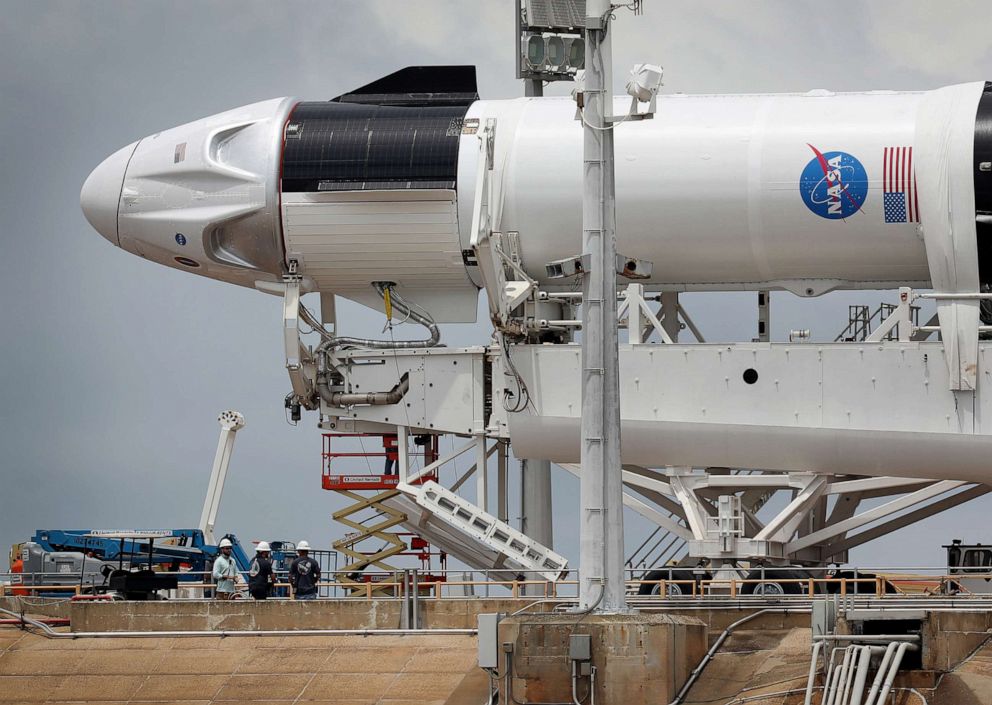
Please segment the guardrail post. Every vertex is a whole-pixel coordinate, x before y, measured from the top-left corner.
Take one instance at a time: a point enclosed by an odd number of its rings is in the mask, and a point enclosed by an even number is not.
[[[880,576],[876,576],[876,596],[880,598],[884,595],[883,580]]]
[[[737,597],[738,592],[737,585],[737,578],[731,578],[730,583],[730,597]]]
[[[812,598],[815,594],[815,579],[811,577],[808,580],[808,595]]]

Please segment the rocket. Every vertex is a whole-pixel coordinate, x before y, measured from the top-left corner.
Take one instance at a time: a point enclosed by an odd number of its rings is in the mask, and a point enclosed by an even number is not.
[[[312,102],[287,97],[255,103],[159,132],[121,148],[96,167],[83,185],[80,204],[89,223],[112,244],[158,263],[234,284],[272,292],[291,269],[303,277],[303,291],[331,293],[370,305],[380,300],[373,283],[387,281],[441,322],[474,320],[480,279],[472,254],[470,230],[476,189],[482,127],[494,129],[494,229],[511,234],[523,269],[549,291],[572,284],[548,278],[546,264],[581,252],[582,123],[570,98],[479,99],[473,66],[409,67],[332,100]],[[783,289],[808,297],[836,289],[934,287],[949,291],[976,291],[992,278],[992,83],[974,82],[930,91],[659,96],[654,119],[615,124],[618,252],[654,263],[647,283],[655,290],[692,291]],[[623,115],[626,102],[617,98],[613,113]]]

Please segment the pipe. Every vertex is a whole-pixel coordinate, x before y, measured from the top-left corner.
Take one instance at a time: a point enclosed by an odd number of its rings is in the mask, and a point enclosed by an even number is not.
[[[840,699],[836,701],[838,705],[849,705],[853,686],[858,678],[863,673],[866,679],[867,675],[866,669],[870,661],[871,651],[869,646],[854,646],[853,649],[851,662],[844,685],[841,692]],[[866,654],[868,661],[865,660]]]
[[[789,614],[808,614],[812,610],[806,609],[793,609],[769,608],[757,611],[735,622],[727,627],[709,650],[700,663],[690,674],[686,682],[679,691],[675,698],[669,705],[680,705],[699,676],[722,644],[737,627],[761,615],[770,613]]]
[[[878,669],[867,699],[864,705],[872,705],[884,679],[889,664],[895,651],[900,644],[896,642],[891,642],[887,647],[884,655]]]
[[[878,700],[876,702],[880,705],[885,703],[888,695],[905,652],[911,647],[916,648],[914,645],[904,642],[899,645],[891,664],[883,686],[880,692]],[[874,705],[871,701],[865,705]]]
[[[321,398],[328,405],[342,407],[356,405],[390,405],[397,404],[409,390],[410,383],[408,374],[404,374],[399,383],[390,390],[386,392],[352,393],[338,392],[331,392],[326,381],[322,383],[318,382],[317,388]]]
[[[20,616],[16,613],[0,608],[0,612],[17,618],[19,622],[41,629],[43,637],[63,639],[90,638],[148,638],[171,637],[223,637],[246,636],[374,636],[400,636],[416,634],[455,635],[477,635],[477,628],[448,628],[421,630],[417,631],[408,629],[314,629],[292,630],[185,630],[112,632],[56,632],[51,627],[36,619]]]
[[[919,636],[912,634],[900,634],[896,635],[815,635],[812,637],[814,641],[820,640],[825,641],[855,641],[859,642],[866,641],[876,642],[880,641],[885,642],[914,642],[919,640]]]
[[[68,626],[71,621],[67,618],[46,618],[35,620],[37,621],[52,626]],[[27,620],[23,618],[0,619],[0,625],[19,625],[23,626]]]
[[[847,702],[850,705],[861,705],[863,695],[868,673],[870,669],[870,665],[872,653],[884,651],[881,647],[865,646],[862,650],[859,661],[857,673],[854,683],[850,698]]]
[[[834,671],[833,678],[830,684],[829,692],[824,694],[823,705],[835,705],[837,693],[841,690],[850,664],[851,656],[853,647],[849,646],[844,649],[844,658],[842,664],[838,669]]]
[[[803,705],[811,705],[817,667],[817,662],[819,654],[824,642],[820,641],[816,641],[813,645],[813,649],[808,677],[806,695]]]
[[[381,297],[385,298],[388,289],[392,306],[407,316],[412,320],[427,328],[431,335],[428,339],[412,341],[379,340],[362,338],[346,337],[339,337],[327,338],[317,349],[317,354],[324,355],[330,350],[346,346],[376,349],[411,349],[437,346],[440,340],[440,331],[436,324],[430,316],[413,309],[413,305],[407,301],[394,290],[395,285],[391,282],[374,282],[373,285]]]
[[[840,675],[840,669],[837,665],[837,651],[846,651],[845,647],[839,646],[830,650],[830,660],[827,665],[827,671],[823,679],[823,695],[820,699],[820,703],[826,703],[827,699],[832,691],[837,687],[837,680]]]

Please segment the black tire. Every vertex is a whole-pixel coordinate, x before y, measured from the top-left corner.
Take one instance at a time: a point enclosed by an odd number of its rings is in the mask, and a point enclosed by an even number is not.
[[[699,594],[698,582],[702,579],[709,579],[710,573],[699,575],[691,569],[682,569],[663,569],[650,571],[641,579],[647,581],[660,581],[664,580],[681,581],[693,581],[697,583],[696,594]],[[676,597],[689,596],[693,594],[692,585],[684,582],[665,583],[667,597]],[[661,583],[642,583],[638,589],[638,595],[644,596],[655,595],[660,595]]]
[[[745,595],[757,595],[770,597],[792,595],[802,595],[808,593],[806,584],[794,581],[807,579],[811,576],[804,571],[791,569],[771,568],[762,569],[752,569],[747,576],[747,581],[763,581],[761,582],[746,582],[741,589],[741,593]]]

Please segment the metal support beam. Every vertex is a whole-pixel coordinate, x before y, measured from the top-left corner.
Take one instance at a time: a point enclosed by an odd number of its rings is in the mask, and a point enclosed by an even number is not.
[[[786,546],[786,553],[791,554],[827,541],[838,536],[842,536],[847,532],[878,520],[950,491],[967,483],[956,481],[941,481],[930,486],[886,503],[850,519],[838,523],[790,542]]]
[[[487,461],[488,457],[487,448],[487,441],[485,436],[480,436],[475,439],[476,459],[476,505],[484,511],[488,512],[488,484]]]
[[[916,522],[982,496],[992,491],[990,487],[983,485],[976,485],[968,489],[937,501],[890,520],[868,530],[859,533],[854,536],[830,544],[825,548],[824,559],[863,544]]]
[[[521,531],[530,537],[548,547],[553,549],[551,462],[546,460],[522,459],[520,463],[521,481]]]
[[[680,524],[672,517],[666,517],[650,506],[626,492],[622,492],[622,499],[623,505],[631,509],[663,529],[686,540],[693,539],[691,532],[684,526]],[[577,477],[581,477],[581,470],[579,464],[559,464],[559,466]]]
[[[585,39],[586,69],[581,114],[584,125],[583,173],[583,257],[589,264],[582,278],[582,409],[581,436],[579,609],[596,609],[607,612],[626,611],[624,572],[623,497],[620,455],[619,363],[616,294],[614,134],[606,118],[612,114],[610,10],[609,0],[588,0]]]
[[[663,328],[673,342],[677,344],[681,327],[681,323],[679,319],[679,293],[675,291],[664,291],[661,295],[661,300],[660,319]]]
[[[793,520],[803,518],[824,492],[827,486],[827,478],[823,476],[812,476],[808,483],[785,508],[766,524],[764,528],[755,535],[755,540],[774,540],[787,541],[798,526]]]
[[[770,291],[766,290],[759,290],[757,293],[758,306],[757,327],[757,336],[756,340],[759,342],[770,342]]]
[[[408,481],[409,469],[409,427],[405,426],[397,426],[398,472],[399,481],[405,483]]]
[[[504,440],[496,442],[497,454],[497,517],[500,521],[509,522],[508,486],[507,469],[507,444]]]

